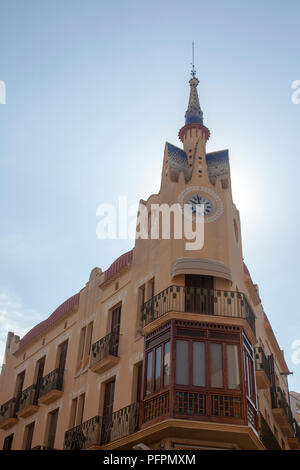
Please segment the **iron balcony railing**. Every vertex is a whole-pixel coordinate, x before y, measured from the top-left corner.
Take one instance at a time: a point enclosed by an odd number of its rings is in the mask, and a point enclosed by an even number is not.
[[[64,448],[67,450],[83,450],[88,448],[94,445],[100,445],[101,429],[101,420],[100,416],[96,416],[65,432]]]
[[[16,415],[16,399],[15,397],[4,403],[0,408],[0,424],[5,420],[9,418],[14,418]]]
[[[18,401],[18,411],[20,411],[26,408],[31,405],[37,405],[36,386],[36,384],[34,384],[29,387],[23,391],[21,392],[20,397]]]
[[[244,294],[240,292],[219,290],[204,288],[180,286],[176,286],[172,285],[165,289],[143,304],[141,308],[141,316],[143,327],[169,312],[184,312],[242,318],[247,320],[254,334],[255,334],[255,316]]]
[[[45,395],[49,392],[53,390],[57,390],[62,391],[63,389],[63,384],[64,370],[59,369],[57,368],[45,376],[43,377],[39,393],[39,398],[40,398]]]
[[[272,407],[273,408],[281,408],[284,412],[287,418],[289,423],[292,424],[294,419],[293,416],[291,409],[289,405],[281,388],[277,386],[277,393],[275,392],[271,393]],[[271,391],[272,392],[272,388]]]
[[[112,415],[102,418],[102,422],[101,445],[105,444],[131,434],[137,431],[138,427],[139,417],[139,403],[135,402],[117,411],[112,413]]]
[[[266,421],[261,413],[259,413],[260,419],[259,418],[260,426],[260,438],[267,450],[281,450],[281,448],[274,434]]]
[[[263,370],[267,376],[270,382],[271,382],[271,375],[270,371],[269,362],[262,347],[257,347],[256,349],[255,347],[256,360],[256,364],[257,370]]]
[[[119,335],[115,333],[110,333],[98,341],[92,345],[91,353],[90,366],[97,363],[105,358],[109,355],[118,356]]]
[[[64,449],[67,450],[82,450],[87,449],[93,446],[100,446],[121,438],[133,433],[138,430],[139,414],[139,403],[136,402],[117,411],[106,417],[96,416],[65,432]]]

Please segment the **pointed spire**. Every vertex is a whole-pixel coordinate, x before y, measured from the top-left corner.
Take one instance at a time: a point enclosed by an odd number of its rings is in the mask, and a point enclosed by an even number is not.
[[[192,67],[191,74],[192,78],[189,80],[190,88],[190,94],[188,106],[187,110],[185,114],[185,124],[180,130],[178,135],[180,139],[183,143],[187,135],[187,132],[193,130],[191,129],[196,129],[196,138],[198,135],[198,130],[200,130],[200,135],[202,135],[206,143],[210,136],[210,132],[208,128],[203,124],[203,113],[200,104],[197,89],[199,82],[198,78],[196,76],[196,71],[194,63],[194,41],[192,44]],[[190,133],[190,137],[192,136],[191,132]]]
[[[193,78],[189,80],[190,86],[190,94],[188,106],[187,110],[185,114],[185,125],[197,123],[203,125],[203,113],[200,106],[197,90],[197,87],[199,83],[199,81],[194,75]],[[195,73],[194,69],[191,74]]]
[[[196,71],[194,63],[194,40],[192,43],[192,68],[191,73],[192,79],[189,80],[190,86],[190,96],[187,110],[185,114],[185,123],[186,125],[195,123],[203,125],[203,113],[200,106],[197,90],[197,88],[199,81],[196,76]]]

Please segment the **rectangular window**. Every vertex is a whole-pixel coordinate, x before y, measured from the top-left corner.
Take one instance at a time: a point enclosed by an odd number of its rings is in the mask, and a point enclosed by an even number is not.
[[[25,427],[25,441],[24,450],[30,450],[32,446],[33,435],[35,423],[34,422]]]
[[[205,377],[206,373],[205,360],[205,343],[203,342],[193,342],[193,385],[196,386],[201,386],[205,387],[206,383],[206,379]]]
[[[83,394],[79,396],[78,405],[76,420],[76,425],[78,425],[82,423],[83,419],[84,408],[85,400],[85,394]]]
[[[162,350],[162,346],[158,346],[160,347],[156,348],[155,359],[155,380],[154,387],[155,391],[159,390],[161,387],[161,368]]]
[[[136,383],[136,394],[135,392],[136,401],[139,402],[142,400],[142,393],[141,389],[142,381],[142,363],[141,363],[136,366],[135,365]]]
[[[185,341],[180,340],[176,341],[176,383],[182,385],[188,385],[189,383],[189,370],[188,349],[189,343],[186,341]]]
[[[45,361],[46,357],[44,356],[38,361],[36,365],[35,376],[35,382],[36,386],[35,393],[35,402],[36,402],[39,396],[40,390],[42,383],[43,376],[44,372]]]
[[[164,387],[169,386],[170,382],[170,365],[171,361],[170,352],[170,342],[168,341],[164,346],[164,374],[163,383]]]
[[[223,380],[222,349],[222,345],[217,343],[210,343],[210,386],[214,388],[222,388],[223,386]]]
[[[87,357],[90,356],[92,340],[93,327],[93,323],[90,323],[87,328],[87,332],[86,345],[85,347],[86,353],[85,353]]]
[[[84,327],[83,329],[82,327],[80,334],[79,347],[78,360],[81,361],[82,361],[84,353],[85,338],[86,334],[86,327]]]
[[[49,414],[49,425],[48,432],[47,447],[51,449],[54,449],[54,446],[56,434],[57,425],[59,409],[57,409],[50,413]]]
[[[115,384],[115,380],[113,380],[105,384],[104,404],[103,405],[103,417],[109,419],[105,422],[109,421],[113,412],[114,396]]]
[[[238,390],[240,389],[240,376],[238,350],[238,346],[236,345],[227,344],[226,347],[227,372],[227,385],[229,389]]]
[[[147,370],[146,389],[146,395],[151,394],[152,390],[152,373],[153,369],[152,368],[153,357],[153,353],[152,351],[148,353],[147,360]]]
[[[4,439],[3,448],[3,450],[10,450],[12,449],[12,445],[14,436],[14,434],[12,434],[8,436]]]
[[[75,398],[72,400],[71,407],[70,419],[70,423],[69,427],[72,428],[75,426],[76,415],[77,405],[77,398]]]

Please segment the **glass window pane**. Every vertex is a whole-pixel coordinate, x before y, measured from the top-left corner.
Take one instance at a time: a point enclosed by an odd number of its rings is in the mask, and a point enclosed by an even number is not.
[[[176,382],[177,384],[188,385],[189,383],[189,372],[188,349],[188,342],[179,340],[177,341],[176,342]]]
[[[240,376],[239,365],[238,350],[238,346],[236,345],[226,345],[227,370],[227,374],[228,388],[231,389],[240,389]]]
[[[196,386],[204,386],[206,385],[205,374],[205,343],[203,342],[193,342],[193,385]]]
[[[168,386],[170,382],[170,342],[166,342],[164,346],[164,386]]]
[[[152,351],[148,353],[147,364],[147,372],[146,389],[146,395],[151,393],[152,391],[152,365],[153,353]]]
[[[155,380],[154,387],[155,391],[159,390],[161,386],[161,364],[162,352],[162,348],[161,346],[157,348],[156,349],[156,354],[155,373]]]
[[[212,343],[210,345],[210,373],[211,387],[222,388],[223,386],[223,380],[222,357],[222,344]]]

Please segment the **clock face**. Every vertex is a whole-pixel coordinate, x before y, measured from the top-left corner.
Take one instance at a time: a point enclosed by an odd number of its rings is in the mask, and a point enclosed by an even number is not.
[[[194,220],[196,216],[196,204],[204,204],[204,222],[209,223],[213,222],[218,219],[221,215],[223,211],[223,205],[222,201],[215,191],[211,189],[204,186],[189,186],[182,191],[178,197],[178,201],[184,212],[184,207],[186,204],[189,209],[184,215]]]
[[[196,213],[196,205],[199,204],[203,204],[204,206],[204,216],[208,216],[212,213],[214,208],[212,202],[207,198],[199,194],[196,194],[189,198],[186,202],[190,207],[193,214],[194,216]]]

